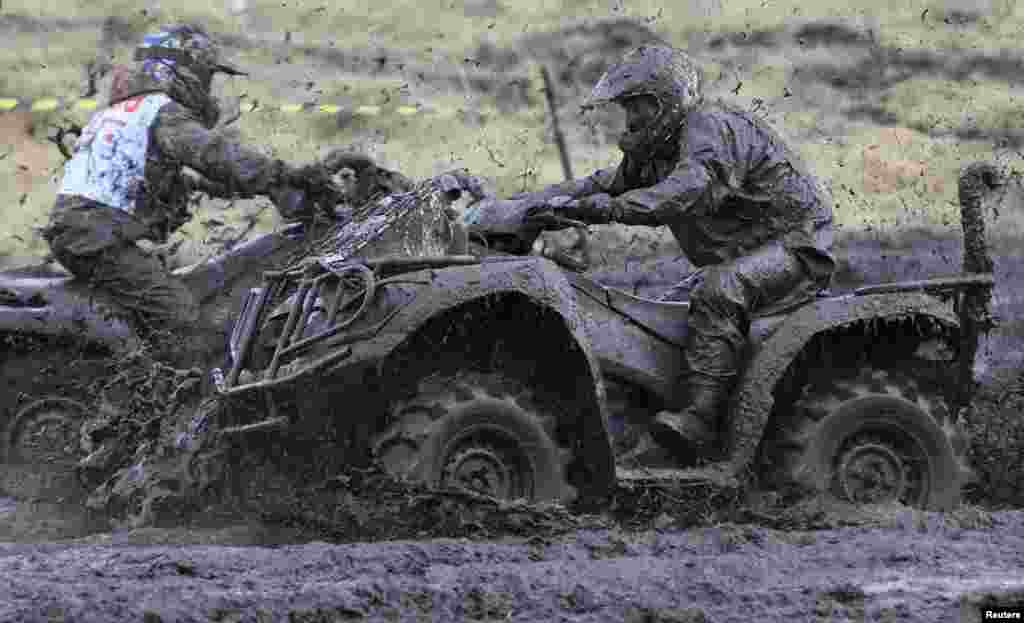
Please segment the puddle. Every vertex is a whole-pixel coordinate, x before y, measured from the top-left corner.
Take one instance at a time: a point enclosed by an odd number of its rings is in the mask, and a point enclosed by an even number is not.
[[[867,584],[862,587],[865,594],[891,594],[895,593],[944,594],[949,597],[958,597],[964,593],[980,591],[991,592],[1024,591],[1024,578],[1020,578],[1020,573],[1005,572],[972,573],[971,577],[924,576],[907,577],[885,582]]]

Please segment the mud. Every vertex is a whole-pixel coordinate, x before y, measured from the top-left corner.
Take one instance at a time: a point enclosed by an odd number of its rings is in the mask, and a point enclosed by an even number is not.
[[[776,530],[733,522],[686,532],[582,530],[560,537],[509,538],[487,542],[458,539],[339,545],[316,541],[299,544],[253,546],[253,530],[180,531],[141,530],[48,544],[0,544],[0,618],[5,621],[439,621],[692,621],[978,621],[980,605],[1021,606],[1024,599],[1024,514],[999,512],[974,526],[957,525],[947,517],[895,513],[888,520],[890,527],[852,527],[813,532]]]
[[[86,495],[65,481],[45,496],[16,500],[0,495],[0,621],[300,621],[393,620],[630,621],[981,621],[982,606],[1024,606],[1024,511],[987,512],[971,505],[942,516],[899,509],[849,509],[814,500],[794,508],[681,486],[675,489],[620,488],[606,512],[502,503],[457,492],[427,492],[364,474],[353,474],[266,502],[260,484],[238,499],[226,495],[192,515],[191,521],[172,520],[159,527],[110,529],[106,517],[82,513]],[[971,421],[977,434],[974,458],[988,479],[968,491],[969,501],[997,506],[1019,505],[1024,429],[1020,419],[1024,389],[1012,374],[1021,360],[1018,256],[1010,252],[996,257],[996,313],[1006,319],[982,347],[977,368],[988,382]],[[822,66],[806,73],[808,91],[823,85],[849,101],[856,88],[886,86],[932,70],[957,79],[973,72],[1014,83],[1021,62],[1014,56],[949,51],[898,55],[883,85],[863,84],[869,64],[850,54],[854,68]],[[850,242],[839,289],[882,280],[926,277],[959,270],[959,239],[918,241],[901,250],[868,241]],[[729,66],[746,55],[801,45],[843,45],[863,55],[870,44],[862,34],[837,27],[797,28],[704,42],[699,46]],[[563,36],[541,35],[536,42],[556,63],[577,55],[585,61],[556,76],[571,87],[591,81],[615,51],[650,35],[647,29],[604,24],[581,32],[581,49],[554,45]],[[516,50],[481,50],[475,56],[487,61],[468,81],[475,91],[496,93],[518,105],[527,97],[515,83],[526,61]],[[658,270],[608,271],[608,281],[649,296],[677,280],[685,266],[661,257]],[[393,62],[378,63],[379,51],[323,51],[318,61],[344,71],[393,72],[406,59],[400,51],[387,51]],[[0,30],[49,30],[99,26],[99,22],[40,22],[9,16],[0,21]],[[458,68],[431,67],[427,78],[442,85],[466,79]],[[837,110],[842,117],[884,120],[855,101]],[[964,138],[1016,138],[1010,130],[982,130]],[[140,436],[146,440],[177,431],[153,429]],[[257,37],[236,46],[260,45]],[[5,466],[5,478],[19,475]]]

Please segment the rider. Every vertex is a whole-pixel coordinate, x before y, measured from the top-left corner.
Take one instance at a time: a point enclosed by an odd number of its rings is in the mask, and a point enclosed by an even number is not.
[[[145,37],[135,54],[135,65],[116,68],[110,92],[110,105],[93,116],[77,142],[73,156],[67,163],[45,236],[56,259],[77,277],[112,294],[117,302],[157,326],[191,325],[199,319],[199,306],[185,285],[170,273],[159,258],[136,245],[141,239],[164,244],[171,233],[189,220],[190,183],[182,167],[188,166],[215,184],[204,191],[222,197],[269,195],[282,215],[290,219],[305,216],[305,202],[294,202],[300,191],[335,193],[328,175],[315,165],[296,169],[279,160],[271,159],[214,129],[221,111],[211,91],[213,74],[246,75],[241,70],[223,61],[216,43],[200,25],[173,24]]]
[[[684,52],[661,44],[636,48],[602,76],[585,107],[614,102],[625,108],[627,127],[618,144],[624,156],[618,167],[514,197],[534,203],[527,214],[551,210],[562,216],[593,224],[620,223],[627,225],[668,226],[691,263],[705,268],[690,295],[689,331],[685,354],[688,406],[680,412],[663,411],[656,415],[651,432],[657,443],[673,451],[680,460],[688,462],[714,448],[721,424],[719,419],[739,371],[753,312],[808,298],[829,283],[835,265],[831,252],[833,228],[831,199],[793,151],[760,117],[720,102],[705,102],[702,92],[703,72]],[[571,201],[549,201],[559,196],[570,196]]]

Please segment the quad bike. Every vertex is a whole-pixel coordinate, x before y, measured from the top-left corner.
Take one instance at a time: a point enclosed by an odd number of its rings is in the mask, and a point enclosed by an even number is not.
[[[617,480],[739,482],[755,491],[818,491],[858,504],[897,502],[924,509],[950,509],[970,474],[960,413],[974,392],[973,364],[980,333],[989,326],[988,301],[994,282],[979,208],[986,193],[1000,184],[996,172],[985,164],[964,171],[960,185],[965,241],[965,275],[872,285],[838,297],[826,293],[758,314],[750,324],[747,362],[729,405],[720,452],[693,468],[681,469],[651,442],[646,427],[656,411],[684,407],[680,384],[689,303],[648,300],[599,284],[548,259],[523,256],[541,231],[573,225],[557,218],[527,219],[524,210],[482,202],[472,208],[470,253],[429,257],[360,257],[339,253],[313,257],[294,270],[266,272],[263,284],[247,295],[231,339],[229,366],[220,374],[218,408],[210,420],[220,442],[254,448],[288,442],[293,464],[324,477],[340,465],[367,465],[376,461],[397,476],[433,485],[467,487],[497,498],[547,500],[605,496]]]
[[[95,408],[94,383],[109,374],[110,361],[137,351],[145,342],[133,318],[113,302],[66,273],[43,266],[0,272],[0,377],[4,380],[0,395],[0,462],[28,465],[61,460],[72,465],[81,457],[82,447],[93,446],[80,426]],[[226,327],[212,339],[207,352],[199,353],[178,372],[203,377],[203,368],[223,360],[227,352],[227,335],[246,293],[260,282],[262,271],[286,265],[296,256],[301,257],[327,231],[345,231],[345,224],[353,221],[353,211],[382,195],[411,190],[411,183],[399,174],[377,167],[361,157],[348,157],[344,154],[328,156],[323,163],[334,174],[353,176],[351,202],[329,210],[335,218],[291,223],[275,231],[236,245],[221,254],[173,272],[186,283],[200,303],[204,326]],[[299,189],[283,189],[285,200],[293,202],[311,201]],[[448,192],[457,189],[463,177],[443,176]],[[423,239],[436,238],[434,231],[423,231]],[[207,188],[210,183],[198,179],[197,190]],[[10,468],[0,468],[0,475],[11,472]],[[413,229],[418,223],[404,222]]]

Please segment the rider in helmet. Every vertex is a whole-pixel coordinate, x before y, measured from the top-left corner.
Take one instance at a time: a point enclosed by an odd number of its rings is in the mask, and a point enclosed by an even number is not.
[[[809,298],[829,283],[835,265],[831,252],[833,228],[831,199],[797,156],[761,118],[721,102],[704,102],[702,70],[682,51],[663,45],[645,45],[631,52],[602,76],[585,107],[612,102],[625,107],[627,127],[618,144],[624,156],[618,167],[514,197],[538,202],[529,212],[553,210],[562,216],[594,224],[617,223],[669,227],[690,262],[704,270],[689,294],[690,306],[688,342],[685,349],[687,405],[681,412],[659,412],[651,429],[655,440],[686,463],[714,449],[721,427],[720,418],[739,372],[753,312],[786,306]],[[681,287],[665,298],[678,300]],[[571,201],[547,202],[567,194]]]
[[[295,206],[295,189],[332,193],[329,175],[314,175],[315,164],[298,170],[238,143],[221,131],[214,131],[221,111],[211,89],[214,74],[246,75],[222,59],[217,44],[200,25],[174,24],[146,36],[135,52],[135,65],[116,68],[110,91],[109,106],[95,114],[83,131],[65,170],[45,236],[56,259],[75,275],[108,292],[125,307],[158,326],[190,325],[198,319],[198,305],[185,285],[168,272],[160,259],[143,251],[136,241],[166,242],[170,234],[189,220],[189,183],[182,169],[187,165],[221,188],[218,197],[269,195],[285,218],[302,217],[302,206]]]

